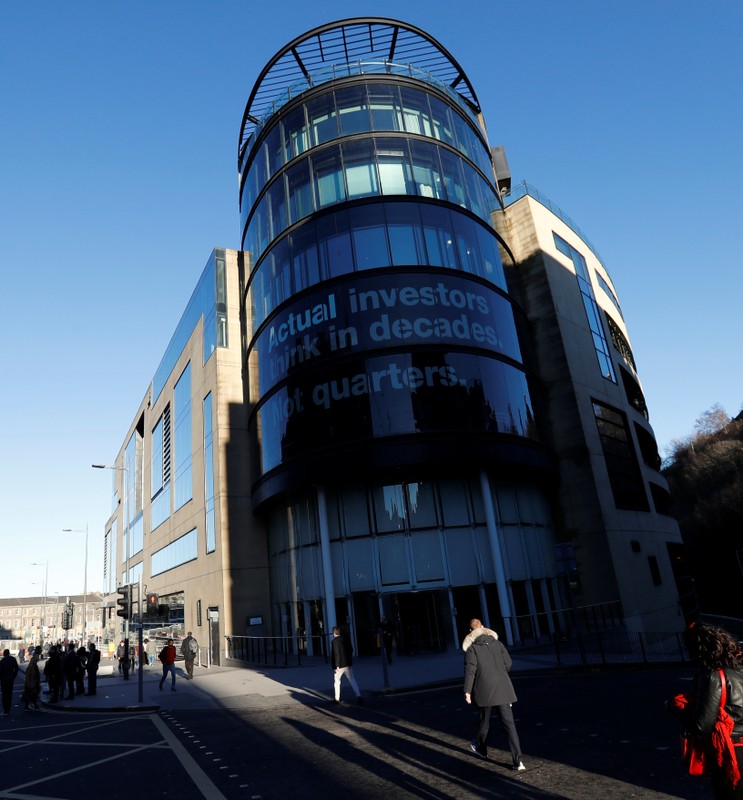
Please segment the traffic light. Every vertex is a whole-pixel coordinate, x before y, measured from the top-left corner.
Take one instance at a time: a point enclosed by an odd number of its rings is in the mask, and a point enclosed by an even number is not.
[[[159,599],[157,593],[149,593],[146,598],[147,614],[155,616],[158,615],[158,609]]]
[[[62,614],[62,628],[66,631],[72,628],[71,618],[68,610],[66,608]]]
[[[125,619],[129,619],[131,610],[131,586],[126,586],[124,587],[119,587],[117,590],[120,596],[117,600],[117,604],[121,607],[116,611],[117,615]]]

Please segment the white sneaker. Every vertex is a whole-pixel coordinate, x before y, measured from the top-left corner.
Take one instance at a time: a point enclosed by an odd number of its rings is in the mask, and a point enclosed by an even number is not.
[[[523,762],[518,762],[518,764],[515,764],[512,769],[515,771],[525,771],[526,769],[525,764],[524,766]]]

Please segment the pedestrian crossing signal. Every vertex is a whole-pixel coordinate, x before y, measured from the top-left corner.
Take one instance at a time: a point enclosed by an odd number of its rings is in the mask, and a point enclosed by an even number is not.
[[[146,599],[147,607],[147,613],[150,615],[158,615],[159,596],[155,593],[148,594]]]

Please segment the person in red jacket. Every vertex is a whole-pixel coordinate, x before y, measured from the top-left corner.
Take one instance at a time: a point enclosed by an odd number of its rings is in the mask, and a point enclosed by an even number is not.
[[[159,685],[159,689],[163,690],[163,685],[169,672],[171,675],[171,691],[176,691],[176,672],[175,667],[176,653],[176,649],[173,643],[173,639],[168,639],[166,646],[163,647],[159,655],[159,658],[163,666],[163,673]]]

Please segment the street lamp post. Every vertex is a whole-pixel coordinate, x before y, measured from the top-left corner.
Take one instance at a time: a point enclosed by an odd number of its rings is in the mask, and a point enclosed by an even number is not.
[[[84,530],[80,529],[63,529],[63,532],[74,532],[85,533],[85,548],[84,571],[83,602],[83,617],[82,642],[86,647],[88,643],[87,638],[87,586],[88,564],[88,524],[86,521],[86,527]]]
[[[124,630],[125,634],[125,678],[128,678],[128,670],[130,649],[129,636],[130,618],[132,611],[132,595],[130,570],[131,536],[129,521],[127,515],[127,499],[129,484],[129,468],[125,466],[113,466],[102,464],[92,464],[92,468],[102,469],[120,470],[124,472],[124,493],[122,506],[123,522],[122,527],[126,532],[125,536],[126,548],[125,556],[126,568],[126,584],[129,588],[129,605],[128,614],[125,618]],[[140,620],[140,646],[142,638],[142,605],[141,590],[142,582],[139,578],[140,594],[138,599]],[[140,666],[138,692],[139,702],[143,701],[143,673]]]
[[[43,598],[40,622],[41,620],[41,641],[42,651],[43,653],[45,619],[46,615],[47,593],[48,571],[48,558],[45,563],[37,562],[32,562],[31,566],[45,566],[45,575],[43,585]]]

